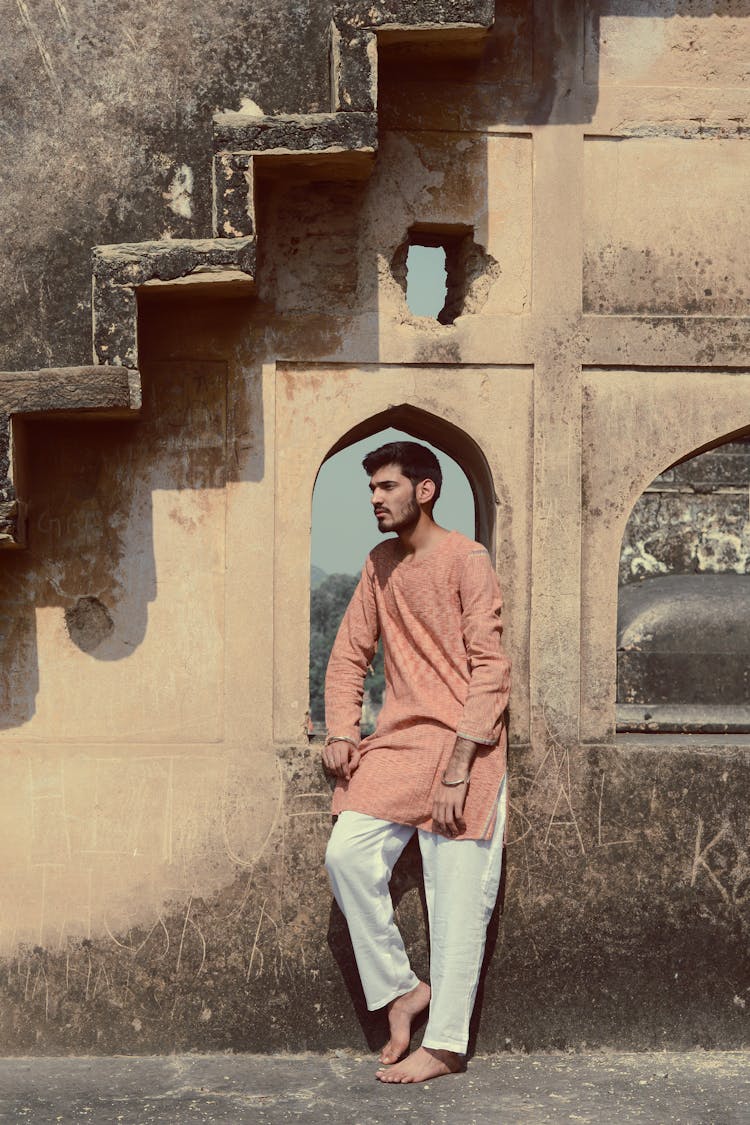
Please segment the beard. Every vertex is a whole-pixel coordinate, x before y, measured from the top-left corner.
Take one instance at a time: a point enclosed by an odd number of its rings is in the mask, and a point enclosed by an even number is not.
[[[413,495],[411,500],[401,506],[396,513],[385,512],[377,517],[378,529],[382,532],[399,532],[409,530],[418,524],[421,513],[420,506]]]

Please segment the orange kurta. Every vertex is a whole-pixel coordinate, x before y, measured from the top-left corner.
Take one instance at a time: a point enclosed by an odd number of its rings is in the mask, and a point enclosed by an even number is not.
[[[333,798],[333,814],[351,810],[432,831],[431,808],[458,734],[480,744],[472,769],[464,814],[466,829],[460,838],[488,838],[493,831],[498,790],[505,772],[507,739],[503,719],[510,683],[510,662],[501,645],[501,593],[486,549],[458,532],[450,532],[434,550],[416,558],[404,558],[398,537],[381,542],[369,555],[335,640],[326,675],[326,723],[330,735],[346,736],[358,742],[364,678],[381,635],[383,639],[386,691],[375,732],[360,742],[361,762],[348,782],[338,778]]]

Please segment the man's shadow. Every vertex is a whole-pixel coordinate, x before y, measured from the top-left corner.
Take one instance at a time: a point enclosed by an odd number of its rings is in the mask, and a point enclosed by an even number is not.
[[[399,923],[414,971],[420,978],[429,981],[429,929],[420,852],[416,832],[394,867],[390,887],[394,910],[398,913],[406,894],[411,899],[418,895],[418,914],[414,903],[405,903]],[[388,1039],[389,1032],[385,1008],[372,1012],[368,1011],[345,918],[334,899],[331,904],[327,937],[329,947],[338,966],[356,1016],[369,1049],[373,1051],[379,1050]],[[488,926],[485,950],[480,974],[476,1000],[470,1027],[467,1058],[474,1056],[484,1002],[487,973],[497,944],[505,895],[506,877],[505,852],[504,848],[501,881],[498,896]],[[427,1017],[427,1013],[412,1026],[412,1050],[418,1045]]]

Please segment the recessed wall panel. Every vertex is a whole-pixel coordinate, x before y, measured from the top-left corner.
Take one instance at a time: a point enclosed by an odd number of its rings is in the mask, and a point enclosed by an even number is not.
[[[750,194],[750,143],[742,139],[681,139],[674,137],[624,138],[590,137],[584,144],[584,248],[583,303],[585,312],[609,314],[714,315],[746,315],[750,309]]]
[[[633,86],[736,87],[750,84],[750,62],[746,42],[746,22],[750,14],[750,0],[733,0],[719,5],[715,0],[693,0],[685,4],[677,0],[602,0],[588,3],[584,72],[587,84]]]

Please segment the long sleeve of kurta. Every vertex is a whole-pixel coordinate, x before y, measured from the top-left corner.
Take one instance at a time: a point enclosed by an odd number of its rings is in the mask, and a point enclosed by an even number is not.
[[[383,642],[385,685],[383,704],[375,732],[358,743],[362,758],[349,780],[337,779],[333,802],[334,814],[350,809],[380,818],[430,829],[434,796],[458,735],[480,744],[473,764],[464,813],[466,838],[486,838],[491,834],[500,784],[505,771],[506,735],[503,718],[508,696],[510,663],[501,646],[500,590],[486,549],[457,532],[450,532],[434,550],[415,558],[404,558],[398,539],[389,539],[378,545],[370,554],[335,641],[326,674],[326,721],[329,734],[358,741],[364,679],[380,634]]]
[[[494,745],[498,740],[510,689],[510,661],[501,646],[502,627],[501,622],[502,599],[497,579],[486,551],[482,549],[470,552],[465,559],[461,574],[459,590],[461,605],[461,627],[470,673],[468,692],[456,734],[479,744]]]

